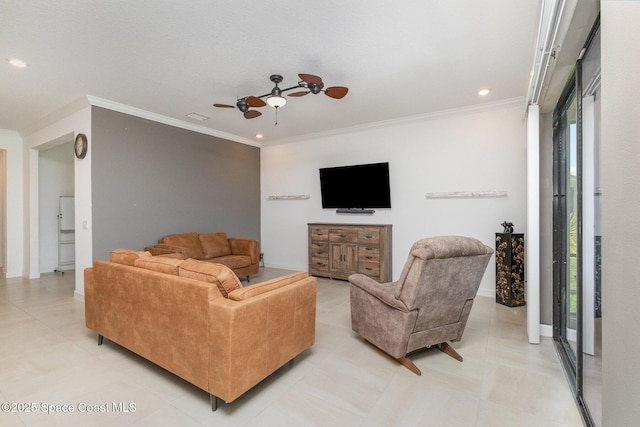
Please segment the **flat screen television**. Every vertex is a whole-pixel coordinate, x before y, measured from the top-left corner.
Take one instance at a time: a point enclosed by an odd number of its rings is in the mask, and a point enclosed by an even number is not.
[[[320,175],[322,208],[354,209],[383,208],[391,208],[389,177],[389,162],[325,168],[319,169]]]

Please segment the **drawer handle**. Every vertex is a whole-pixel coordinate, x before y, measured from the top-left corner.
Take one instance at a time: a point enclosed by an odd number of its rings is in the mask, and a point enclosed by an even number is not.
[[[369,256],[365,256],[366,259],[373,259],[373,257]]]
[[[345,234],[341,234],[340,237],[344,238],[347,236]]]
[[[374,238],[372,237],[374,236],[368,235],[366,236],[365,237],[365,238],[370,239]]]
[[[367,270],[372,271],[373,269],[368,267],[364,269]]]

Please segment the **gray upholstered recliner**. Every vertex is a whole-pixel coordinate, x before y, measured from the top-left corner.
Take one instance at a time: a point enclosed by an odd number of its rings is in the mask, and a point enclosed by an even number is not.
[[[422,373],[406,356],[410,353],[436,345],[442,351],[462,362],[462,358],[447,342],[461,339],[475,297],[493,250],[476,239],[457,236],[442,236],[418,240],[412,247],[407,261],[398,281],[381,284],[364,275],[354,274],[349,277],[352,329],[362,337],[394,358],[417,375]]]

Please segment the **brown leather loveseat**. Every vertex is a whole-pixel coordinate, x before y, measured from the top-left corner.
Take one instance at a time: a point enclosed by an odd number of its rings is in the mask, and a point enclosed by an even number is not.
[[[232,269],[238,277],[246,277],[249,281],[249,275],[259,273],[259,244],[257,240],[238,238],[228,238],[226,233],[201,233],[192,232],[168,235],[160,239],[156,245],[144,248],[153,255],[175,254],[184,259],[191,258],[204,261],[222,264]]]
[[[209,393],[213,410],[217,409],[218,399],[231,402],[311,346],[315,340],[315,323],[317,279],[302,271],[253,285],[243,286],[230,269],[222,265],[190,259],[185,260],[161,256],[153,256],[147,251],[118,250],[111,253],[110,261],[94,260],[92,267],[85,269],[85,318],[87,327],[98,334],[98,345],[106,338],[147,359]]]

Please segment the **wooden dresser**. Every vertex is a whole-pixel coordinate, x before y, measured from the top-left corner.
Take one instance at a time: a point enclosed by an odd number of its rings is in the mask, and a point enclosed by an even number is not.
[[[323,223],[308,223],[309,273],[312,275],[347,280],[350,274],[359,273],[364,274],[380,282],[392,282],[392,253],[391,249],[392,235],[392,225],[345,224]]]

